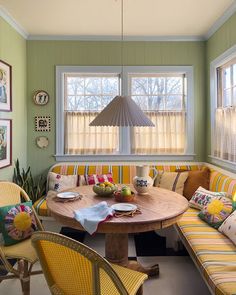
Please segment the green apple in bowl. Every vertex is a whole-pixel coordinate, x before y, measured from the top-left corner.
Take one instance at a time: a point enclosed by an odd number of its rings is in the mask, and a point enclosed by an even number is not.
[[[122,187],[121,191],[121,195],[124,196],[128,196],[132,194],[130,187],[126,186],[125,186],[123,187]]]

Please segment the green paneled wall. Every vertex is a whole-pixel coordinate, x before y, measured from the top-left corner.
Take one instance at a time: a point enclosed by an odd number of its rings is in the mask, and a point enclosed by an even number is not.
[[[34,174],[39,174],[48,170],[49,166],[55,162],[53,155],[55,155],[55,65],[121,65],[120,42],[91,42],[69,41],[27,41],[27,68],[28,76],[27,80],[28,112],[28,163],[32,168]],[[195,146],[196,160],[200,161],[204,160],[204,144],[202,139],[205,135],[204,123],[205,117],[205,42],[126,42],[124,45],[124,64],[129,65],[194,65],[195,123]],[[37,115],[50,115],[52,122],[51,132],[34,132],[34,117]],[[34,92],[34,91],[41,89],[48,91],[50,95],[50,102],[45,106],[38,106],[33,103],[32,96]],[[50,143],[48,148],[44,150],[39,149],[35,143],[35,138],[40,135],[45,135],[49,137]]]
[[[13,107],[13,112],[0,112],[0,118],[12,119],[13,127],[13,137],[12,135],[13,147],[12,153],[13,163],[18,157],[23,168],[25,167],[27,162],[27,112],[26,89],[26,40],[19,34],[7,23],[0,17],[0,59],[8,63],[12,66],[12,91],[13,95],[12,99]],[[13,166],[8,167],[0,169],[0,180],[11,180],[13,173]]]
[[[206,141],[206,158],[208,162],[212,162],[207,156],[210,155],[211,149],[211,145],[210,141],[211,135],[211,129],[210,106],[210,100],[211,102],[210,93],[210,63],[229,48],[236,44],[236,12],[224,25],[223,24],[220,28],[207,42],[206,51],[206,61],[207,85],[206,89],[207,93],[207,120],[206,125],[207,123]]]

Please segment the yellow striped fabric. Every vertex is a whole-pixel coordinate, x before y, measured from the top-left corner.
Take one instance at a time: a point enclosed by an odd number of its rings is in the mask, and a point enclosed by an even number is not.
[[[68,163],[69,164],[60,164],[53,166],[50,171],[58,174],[65,175],[72,175],[99,174],[103,174],[112,173],[114,183],[120,183],[127,184],[132,183],[133,179],[136,174],[136,165],[82,165],[76,164],[72,165]],[[163,171],[173,172],[180,169],[183,170],[199,170],[203,167],[200,165],[154,165],[149,167],[154,167],[158,170]],[[36,212],[41,216],[48,216],[48,213],[46,201],[46,196],[41,197],[34,205]],[[153,177],[154,175],[154,170],[150,170],[150,176]]]
[[[236,191],[236,179],[234,179],[219,172],[214,170],[211,170],[210,177],[210,189],[211,191],[215,191],[222,192],[220,191],[227,192],[227,193],[231,198]]]
[[[177,228],[181,236],[188,243],[186,243],[188,250],[192,255],[199,267],[202,271],[206,280],[213,290],[214,294],[221,295],[229,295],[236,294],[236,246],[226,237],[215,229],[211,227],[197,216],[199,212],[198,210],[189,208],[177,224]]]

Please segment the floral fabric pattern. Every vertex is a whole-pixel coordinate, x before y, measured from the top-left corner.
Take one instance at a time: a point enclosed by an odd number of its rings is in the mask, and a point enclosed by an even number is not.
[[[34,214],[32,210],[32,202],[27,202],[19,204],[13,206],[9,206],[1,207],[0,210],[1,217],[0,218],[1,224],[1,228],[5,245],[10,245],[14,244],[31,236],[33,232],[37,230],[37,223]]]
[[[223,197],[219,200],[220,199],[214,199],[204,207],[198,215],[201,219],[205,221],[210,225],[215,228],[218,228],[223,222],[231,213],[233,209],[232,205],[232,201],[227,198]]]
[[[227,195],[225,192],[215,192],[209,191],[201,187],[199,187],[195,192],[190,201],[189,202],[190,207],[198,209],[202,209],[210,202],[214,199],[219,199],[219,200]]]

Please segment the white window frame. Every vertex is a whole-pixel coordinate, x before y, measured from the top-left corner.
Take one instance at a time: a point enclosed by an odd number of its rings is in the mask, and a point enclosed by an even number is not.
[[[236,45],[234,45],[210,63],[210,87],[211,109],[211,154],[207,156],[211,159],[211,160],[213,164],[219,165],[223,167],[232,171],[236,171],[235,163],[228,160],[225,160],[214,156],[214,151],[213,147],[214,137],[215,115],[215,110],[217,107],[217,93],[218,89],[217,80],[217,68],[225,64],[236,57]]]
[[[125,161],[129,162],[144,161],[150,162],[152,161],[159,160],[172,161],[170,160],[180,161],[187,160],[185,161],[193,160],[195,155],[194,152],[194,89],[193,70],[193,66],[123,66],[123,70],[121,66],[56,66],[56,153],[55,157],[56,161],[81,161],[79,162],[88,161],[92,162],[111,161]],[[151,155],[134,155],[129,153],[130,141],[129,128],[122,126],[120,134],[123,140],[120,145],[120,154],[116,155],[64,155],[64,115],[63,117],[64,110],[64,73],[75,73],[81,72],[88,73],[117,73],[120,75],[122,83],[121,90],[122,95],[129,95],[128,82],[128,73],[178,73],[185,74],[188,82],[187,89],[187,100],[186,104],[187,120],[187,141],[185,155],[175,154]]]

